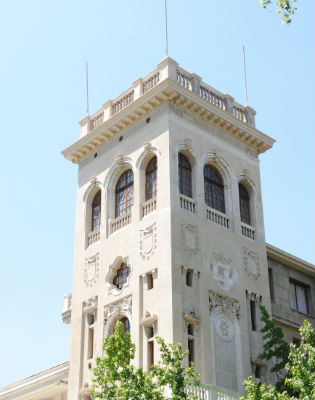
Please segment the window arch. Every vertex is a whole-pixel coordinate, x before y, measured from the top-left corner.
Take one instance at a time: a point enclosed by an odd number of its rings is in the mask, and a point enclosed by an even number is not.
[[[123,215],[130,211],[133,204],[133,197],[134,187],[133,183],[134,179],[132,170],[129,169],[123,173],[120,177],[116,185],[115,192],[115,218]]]
[[[187,158],[181,153],[179,153],[178,158],[178,170],[179,188],[179,192],[184,195],[192,198],[192,170],[191,165]]]
[[[204,184],[205,198],[205,202],[208,206],[217,210],[221,212],[225,213],[225,209],[224,188],[223,181],[221,176],[217,169],[211,165],[207,164],[204,168]]]
[[[250,199],[248,191],[245,186],[241,183],[239,183],[239,195],[240,213],[241,221],[249,225],[251,225],[250,206]]]
[[[91,224],[91,231],[95,231],[99,229],[100,225],[101,209],[101,192],[102,191],[98,190],[93,199],[92,203]]]
[[[128,277],[130,273],[130,267],[123,263],[119,269],[117,271],[116,275],[113,280],[113,285],[117,287],[117,289],[121,290],[123,286],[127,281]]]
[[[126,317],[121,318],[119,321],[122,322],[123,326],[124,333],[125,332],[130,332],[130,322],[128,318]]]
[[[155,155],[150,161],[146,169],[145,174],[145,200],[148,200],[156,196],[157,192],[157,158]]]

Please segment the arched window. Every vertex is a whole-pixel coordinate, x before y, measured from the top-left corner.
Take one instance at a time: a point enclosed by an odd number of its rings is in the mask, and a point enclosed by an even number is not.
[[[243,184],[239,183],[239,195],[240,211],[241,221],[249,225],[250,225],[251,222],[250,217],[250,200],[248,192],[246,188]]]
[[[157,158],[155,155],[150,161],[146,169],[145,174],[145,200],[148,200],[156,196],[157,192]]]
[[[122,264],[120,268],[117,271],[117,273],[113,280],[113,284],[119,289],[122,289],[123,285],[127,282],[128,277],[130,273],[130,267],[125,264]]]
[[[99,190],[95,195],[92,203],[92,207],[91,224],[91,230],[94,231],[98,230],[100,225],[101,207],[101,191]]]
[[[124,318],[120,319],[120,323],[121,321],[123,325],[123,328],[124,332],[130,332],[130,322],[128,318],[126,317],[122,317]]]
[[[190,197],[192,197],[192,169],[190,164],[188,160],[183,154],[179,153],[178,159],[178,163],[179,185],[179,192],[184,195]]]
[[[116,185],[115,194],[115,216],[116,218],[125,214],[130,211],[131,207],[133,204],[133,173],[131,169],[129,169],[122,174],[118,181]]]
[[[223,181],[219,173],[216,168],[211,165],[206,165],[204,168],[204,182],[205,198],[205,202],[208,206],[217,210],[221,212],[225,213],[224,189]]]

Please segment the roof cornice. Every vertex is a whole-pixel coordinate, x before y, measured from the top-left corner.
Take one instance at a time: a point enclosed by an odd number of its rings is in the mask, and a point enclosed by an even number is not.
[[[62,152],[65,157],[75,163],[79,163],[88,156],[100,146],[108,143],[119,134],[165,104],[170,103],[195,115],[200,119],[214,126],[224,133],[233,137],[254,149],[257,153],[261,153],[272,147],[274,140],[255,128],[255,111],[249,107],[244,107],[234,101],[230,95],[224,95],[208,85],[202,82],[200,77],[183,70],[173,59],[166,58],[159,64],[157,69],[152,72],[144,79],[139,79],[126,91],[114,100],[110,100],[104,104],[102,109],[91,116],[87,116],[80,121],[81,129],[81,138]]]
[[[296,270],[304,273],[314,278],[315,276],[315,267],[314,265],[294,256],[269,244],[266,244],[267,254],[268,257],[277,261]]]

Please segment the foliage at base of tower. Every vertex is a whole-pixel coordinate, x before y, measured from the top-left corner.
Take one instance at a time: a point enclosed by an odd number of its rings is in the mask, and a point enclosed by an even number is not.
[[[272,1],[273,0],[260,0],[258,4],[264,8],[271,7],[275,3],[277,7],[276,11],[277,13],[282,15],[281,19],[282,23],[290,24],[292,21],[292,17],[297,9],[293,4],[298,0],[276,0],[276,2]]]
[[[103,346],[104,356],[96,358],[96,366],[93,371],[94,375],[93,383],[94,389],[90,392],[91,398],[130,400],[163,400],[167,398],[175,400],[184,399],[191,399],[195,398],[193,394],[185,394],[184,389],[187,384],[199,384],[199,375],[195,373],[193,365],[187,368],[182,366],[185,357],[188,353],[183,351],[180,344],[174,345],[166,345],[162,338],[157,338],[160,348],[161,357],[162,361],[156,366],[153,366],[150,372],[146,372],[139,368],[134,367],[131,363],[135,356],[135,345],[131,340],[130,332],[124,332],[122,322],[117,322],[114,333],[115,334],[105,337]],[[171,397],[165,396],[165,388],[169,387],[172,393]]]
[[[246,381],[244,383],[247,394],[246,400],[311,400],[315,400],[315,349],[314,330],[309,321],[305,320],[300,328],[301,344],[299,348],[292,344],[290,346],[288,361],[285,367],[287,369],[288,373],[285,383],[286,390],[282,391],[278,391],[275,387],[271,386],[261,385],[251,377]],[[245,400],[242,396],[240,400]]]
[[[281,328],[275,325],[272,321],[266,309],[260,304],[261,320],[264,324],[263,328],[259,331],[263,334],[264,345],[263,346],[264,352],[258,357],[262,360],[268,361],[273,359],[275,362],[273,366],[270,369],[271,372],[276,372],[278,380],[275,386],[277,390],[284,389],[284,382],[285,376],[281,375],[288,361],[290,351],[290,347],[288,343],[284,340],[284,336]]]

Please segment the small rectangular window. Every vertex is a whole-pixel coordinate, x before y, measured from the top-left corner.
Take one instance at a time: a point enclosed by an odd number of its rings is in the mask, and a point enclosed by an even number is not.
[[[94,328],[89,328],[88,333],[88,345],[87,358],[89,359],[93,358],[94,346]]]
[[[273,272],[271,268],[268,268],[269,287],[270,293],[270,298],[273,302],[274,300],[274,291],[273,276]]]
[[[194,340],[192,339],[188,339],[188,351],[189,351],[188,355],[188,359],[189,363],[194,362]]]
[[[150,341],[148,341],[148,369],[150,370],[151,368],[154,364],[154,341],[152,340]]]
[[[148,273],[147,276],[147,289],[149,290],[153,289],[154,285],[154,281],[153,278],[152,273]]]
[[[186,272],[186,286],[191,287],[192,287],[193,279],[193,270],[189,269]]]
[[[305,285],[298,283],[294,281],[290,281],[290,298],[291,308],[295,310],[299,311],[303,313],[308,314],[307,292],[307,288]]]
[[[256,309],[256,304],[255,300],[250,300],[250,307],[251,325],[252,331],[256,331],[257,329]]]

